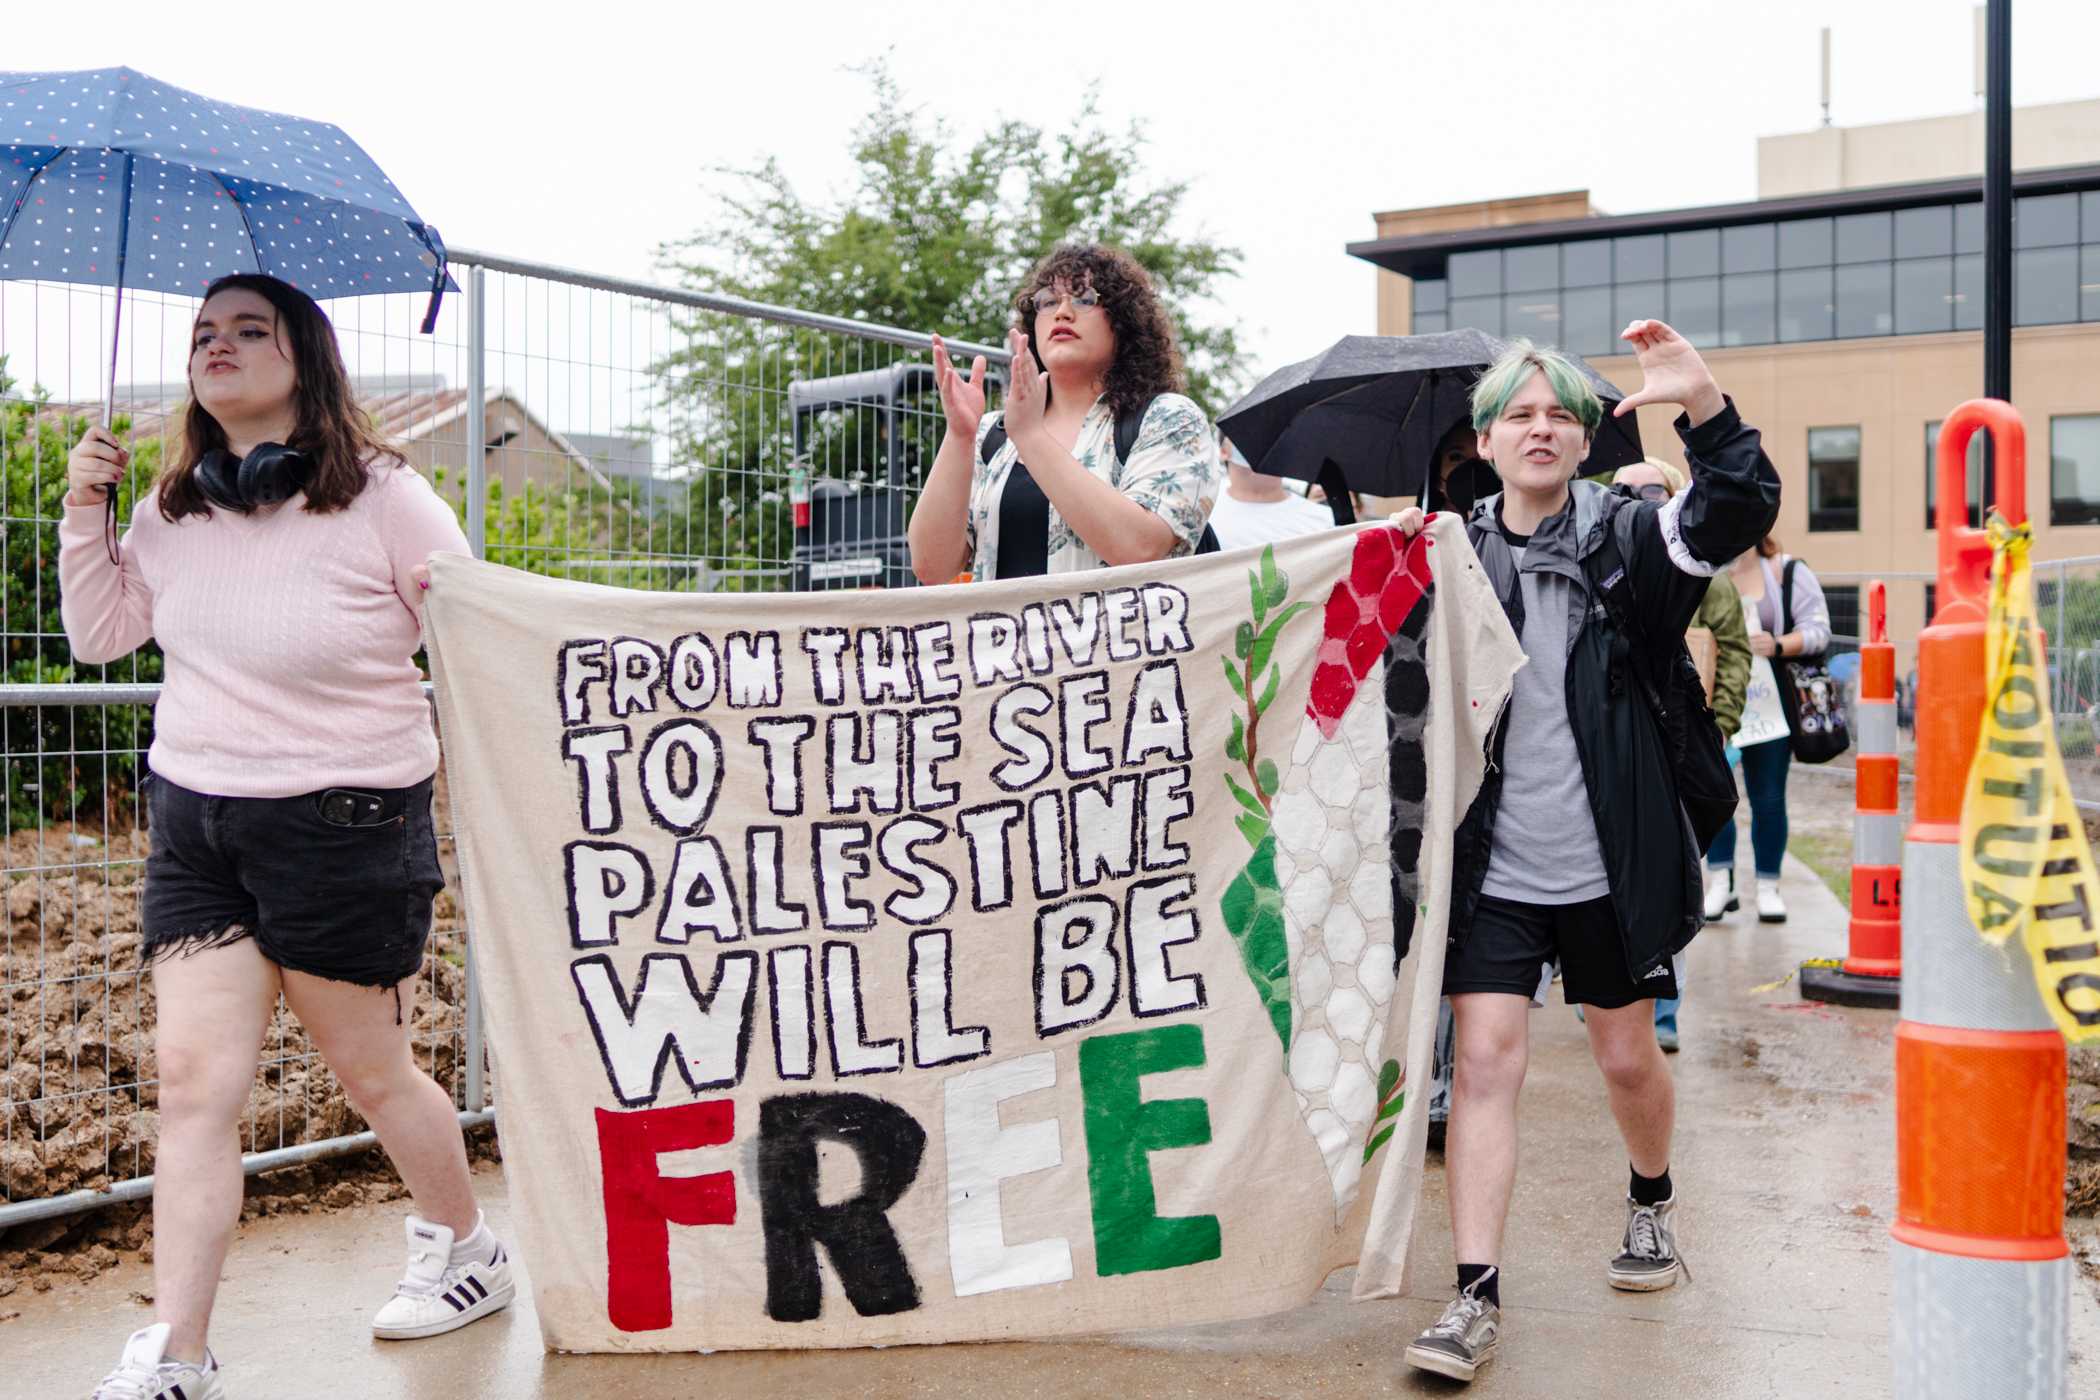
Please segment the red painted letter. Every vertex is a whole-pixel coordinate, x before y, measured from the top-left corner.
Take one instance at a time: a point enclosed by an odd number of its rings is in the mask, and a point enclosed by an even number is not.
[[[664,1329],[673,1324],[668,1251],[670,1222],[690,1226],[734,1224],[736,1211],[734,1177],[726,1171],[695,1176],[665,1177],[659,1172],[659,1154],[728,1143],[734,1132],[733,1101],[725,1099],[630,1112],[596,1110],[607,1234],[609,1318],[616,1327],[629,1332]]]

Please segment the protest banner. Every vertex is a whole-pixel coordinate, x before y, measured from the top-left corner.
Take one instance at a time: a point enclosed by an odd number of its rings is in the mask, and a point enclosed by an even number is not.
[[[1473,795],[1521,653],[1454,518],[1407,542],[1383,524],[1177,562],[969,586],[795,595],[645,593],[548,580],[449,555],[435,559],[427,624],[474,955],[486,1005],[512,1210],[548,1347],[576,1351],[846,1346],[1066,1334],[1254,1316],[1302,1304],[1334,1268],[1360,1258],[1359,1296],[1399,1291],[1421,1175],[1422,1102],[1440,978],[1452,831]]]

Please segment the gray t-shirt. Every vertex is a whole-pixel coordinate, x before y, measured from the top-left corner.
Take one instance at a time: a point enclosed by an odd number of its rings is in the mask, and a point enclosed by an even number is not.
[[[1524,611],[1522,648],[1529,661],[1515,675],[1507,722],[1502,781],[1483,892],[1499,898],[1537,904],[1573,904],[1607,895],[1609,884],[1567,711],[1565,681],[1572,593],[1580,586],[1560,573],[1525,570],[1524,538],[1505,534],[1518,572]]]

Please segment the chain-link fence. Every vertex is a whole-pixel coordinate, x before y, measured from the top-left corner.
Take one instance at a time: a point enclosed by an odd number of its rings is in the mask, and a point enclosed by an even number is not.
[[[2049,686],[2057,736],[2075,796],[2083,807],[2100,810],[2100,752],[2096,752],[2096,736],[2100,736],[2100,555],[2034,562],[2032,572],[2039,620],[2047,638]],[[1834,657],[1856,652],[1866,629],[1865,601],[1868,584],[1878,580],[1887,585],[1890,617],[1929,621],[1937,607],[1936,573],[1884,572],[1873,574],[1819,574],[1830,610]],[[1897,682],[1902,754],[1907,772],[1915,705],[1914,630],[1907,636],[1892,622],[1890,638],[1898,643],[1899,664]],[[1850,675],[1849,667],[1839,659],[1840,674]]]
[[[448,298],[433,335],[418,335],[422,299],[387,295],[328,304],[359,398],[376,423],[457,509],[476,554],[535,573],[632,587],[702,591],[817,589],[910,583],[904,525],[943,428],[925,334],[476,254],[454,253],[464,295]],[[4,844],[5,942],[0,944],[0,1228],[150,1193],[157,1097],[151,989],[140,968],[139,895],[146,843],[137,796],[162,669],[153,645],[107,666],[75,662],[59,617],[57,529],[70,446],[100,414],[112,306],[107,291],[54,284],[0,283],[0,583],[0,754],[6,761]],[[193,299],[126,294],[114,426],[134,455],[117,507],[125,519],[179,440]],[[465,1124],[487,1121],[491,1102],[446,804],[440,791],[441,849],[449,880],[410,1016],[416,1056],[451,1092]],[[294,1020],[280,1007],[241,1129],[250,1172],[367,1146],[372,1142]],[[1004,366],[998,347],[954,346]]]

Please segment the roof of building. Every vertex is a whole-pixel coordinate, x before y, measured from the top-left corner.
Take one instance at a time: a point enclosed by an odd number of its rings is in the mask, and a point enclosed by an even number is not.
[[[412,384],[405,387],[387,387],[361,395],[360,403],[373,417],[380,435],[391,442],[411,444],[450,425],[466,412],[468,391],[431,384]],[[167,386],[146,386],[145,392],[136,394],[117,393],[113,413],[130,417],[132,438],[171,437],[180,431],[179,418],[186,398],[165,392]],[[556,448],[597,486],[610,489],[611,483],[605,471],[561,433],[541,423],[515,395],[504,389],[491,389],[486,402],[490,407],[504,403],[539,429]],[[98,402],[54,402],[41,407],[40,412],[64,417],[85,416],[99,420],[103,404]]]
[[[1578,239],[1646,234],[1981,200],[1983,183],[1980,177],[1841,190],[1747,202],[1633,214],[1474,227],[1353,242],[1345,248],[1349,254],[1405,276],[1438,275],[1436,271],[1452,253]],[[2100,163],[2015,172],[2014,191],[2022,195],[2100,188]]]

